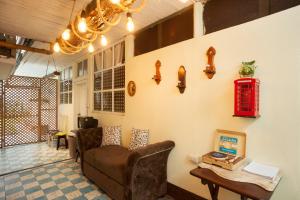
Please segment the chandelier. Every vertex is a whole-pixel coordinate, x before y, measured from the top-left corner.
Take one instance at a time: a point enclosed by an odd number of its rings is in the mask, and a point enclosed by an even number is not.
[[[68,27],[64,31],[59,38],[57,38],[53,46],[53,50],[56,52],[61,52],[70,55],[75,54],[88,47],[88,52],[93,52],[94,50],[93,42],[100,36],[100,41],[102,46],[106,46],[108,42],[105,35],[112,27],[117,25],[120,21],[122,13],[126,13],[127,19],[127,29],[130,33],[134,31],[134,24],[132,16],[132,13],[139,12],[144,6],[147,0],[93,0],[87,7],[78,14],[73,21],[70,20]],[[133,6],[137,1],[141,1],[137,8],[133,8]],[[74,4],[73,7],[74,10]]]

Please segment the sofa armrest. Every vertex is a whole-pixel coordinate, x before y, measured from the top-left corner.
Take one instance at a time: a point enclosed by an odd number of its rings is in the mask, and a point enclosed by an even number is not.
[[[175,144],[173,141],[166,141],[157,143],[146,146],[148,147],[141,148],[132,152],[128,159],[127,172],[127,184],[128,188],[126,188],[127,194],[126,194],[129,199],[156,199],[156,198],[166,194],[167,190],[167,164],[168,158],[170,151],[174,148]]]
[[[84,154],[84,152],[90,149],[96,148],[101,146],[102,140],[102,127],[98,128],[82,129],[80,129],[76,131],[77,141],[78,150],[80,154],[81,167],[83,166]]]

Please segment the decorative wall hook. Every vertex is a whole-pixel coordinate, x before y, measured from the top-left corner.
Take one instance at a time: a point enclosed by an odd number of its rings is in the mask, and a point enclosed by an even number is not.
[[[207,50],[208,62],[208,63],[205,70],[203,70],[206,74],[209,79],[212,79],[213,77],[216,73],[216,69],[214,65],[214,57],[216,54],[216,50],[212,47],[211,47]]]
[[[177,86],[181,94],[184,93],[186,86],[186,71],[184,67],[185,66],[180,66],[180,67],[178,71],[178,84]]]
[[[157,85],[160,83],[161,79],[161,75],[160,71],[161,63],[158,59],[155,64],[156,69],[156,73],[153,77],[152,79],[156,81],[155,82],[157,83]]]

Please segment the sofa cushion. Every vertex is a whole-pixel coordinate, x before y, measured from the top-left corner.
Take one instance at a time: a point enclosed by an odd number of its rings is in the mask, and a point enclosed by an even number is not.
[[[134,150],[147,146],[149,143],[149,130],[147,130],[137,129],[133,128],[129,146],[128,149],[130,150]]]
[[[109,145],[107,146],[103,146],[99,148],[97,148],[91,149],[85,152],[84,157],[84,161],[91,165],[92,166],[113,179],[122,185],[125,184],[126,176],[126,169],[128,158],[131,152],[126,148],[118,145]]]
[[[121,126],[105,126],[103,129],[103,133],[102,146],[111,145],[121,145]]]

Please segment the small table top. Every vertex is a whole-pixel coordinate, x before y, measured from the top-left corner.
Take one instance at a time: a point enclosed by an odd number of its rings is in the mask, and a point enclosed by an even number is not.
[[[264,189],[261,187],[251,183],[246,183],[228,180],[223,178],[219,176],[211,170],[204,168],[198,167],[190,171],[190,174],[201,179],[203,184],[204,182],[208,183],[211,183],[219,186],[231,191],[239,194],[242,196],[256,200],[266,200],[270,199],[273,193]]]

